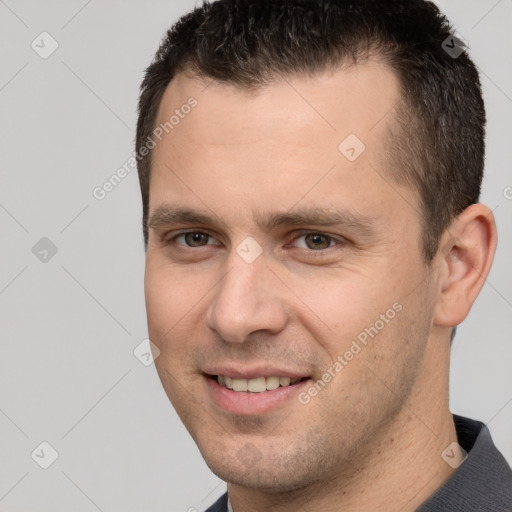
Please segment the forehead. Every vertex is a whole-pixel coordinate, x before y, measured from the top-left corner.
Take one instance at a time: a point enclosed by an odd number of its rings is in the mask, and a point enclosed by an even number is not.
[[[173,127],[172,134],[176,143],[193,142],[204,144],[225,143],[226,135],[233,144],[247,142],[255,132],[268,134],[268,138],[278,136],[280,141],[311,143],[323,140],[325,135],[354,133],[363,140],[376,139],[384,126],[393,120],[393,108],[399,99],[399,85],[397,76],[391,68],[378,60],[370,59],[361,64],[346,65],[310,76],[300,75],[289,75],[276,78],[265,86],[249,89],[208,79],[200,79],[188,72],[180,73],[170,82],[163,96],[158,112],[156,124],[162,125],[192,97],[197,100],[198,108],[194,108],[191,120]]]
[[[370,60],[362,64],[353,65],[311,76],[292,76],[282,77],[255,91],[213,81],[200,80],[185,73],[178,74],[168,86],[161,102],[155,126],[165,127],[153,151],[153,162],[150,183],[150,213],[165,203],[178,201],[197,206],[211,205],[217,212],[233,210],[237,204],[244,205],[244,212],[279,206],[286,211],[299,201],[332,207],[339,206],[362,211],[365,202],[368,216],[374,216],[376,206],[384,204],[387,195],[388,207],[399,208],[396,195],[383,180],[388,127],[394,120],[394,107],[400,100],[398,79],[389,67],[377,61]],[[401,192],[411,195],[412,191]]]

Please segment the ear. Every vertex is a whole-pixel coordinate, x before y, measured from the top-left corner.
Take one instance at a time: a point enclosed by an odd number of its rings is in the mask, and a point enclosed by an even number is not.
[[[465,319],[485,282],[492,264],[497,244],[497,235],[495,219],[491,210],[483,204],[472,204],[458,216],[454,220],[443,234],[441,238],[437,264],[439,268],[439,292],[433,320],[434,325],[449,327],[454,327]]]

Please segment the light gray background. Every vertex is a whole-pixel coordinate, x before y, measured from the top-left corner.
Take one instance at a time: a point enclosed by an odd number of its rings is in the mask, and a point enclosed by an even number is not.
[[[0,0],[0,166],[0,248],[0,511],[186,511],[193,507],[201,511],[224,491],[225,485],[210,473],[167,399],[153,366],[144,366],[132,352],[147,335],[143,291],[144,256],[141,229],[141,201],[135,170],[101,202],[93,197],[92,190],[107,180],[132,155],[139,83],[165,30],[196,3],[192,1],[56,1]],[[451,409],[455,412],[487,422],[500,451],[512,462],[512,276],[509,265],[512,252],[512,199],[511,163],[512,61],[511,0],[446,0],[439,3],[469,45],[482,75],[488,118],[487,165],[482,200],[496,212],[500,239],[493,270],[470,316],[459,329],[454,346],[451,379]],[[58,451],[58,458],[47,470],[39,468],[30,455],[45,440]],[[48,59],[42,59],[30,46],[43,30],[49,32],[60,46]],[[31,251],[42,237],[50,238],[59,251],[44,264]]]

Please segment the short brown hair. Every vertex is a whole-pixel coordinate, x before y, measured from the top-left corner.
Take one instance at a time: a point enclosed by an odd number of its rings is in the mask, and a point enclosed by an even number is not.
[[[181,18],[166,34],[142,82],[136,140],[137,155],[153,132],[159,106],[166,87],[178,72],[189,69],[197,76],[252,89],[269,83],[280,76],[316,73],[348,61],[358,62],[373,55],[382,58],[400,78],[402,99],[395,109],[395,122],[389,134],[389,162],[393,162],[392,176],[399,182],[407,183],[418,190],[421,199],[423,226],[422,252],[429,263],[437,252],[440,236],[454,217],[479,199],[484,163],[485,114],[478,71],[446,19],[432,2],[423,0],[219,0],[212,3],[206,2]],[[137,161],[143,202],[143,226],[145,245],[148,237],[147,226],[151,157],[150,153]]]

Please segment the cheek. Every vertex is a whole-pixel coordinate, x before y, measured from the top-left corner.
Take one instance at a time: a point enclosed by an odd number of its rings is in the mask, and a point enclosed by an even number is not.
[[[179,277],[178,273],[166,268],[162,265],[148,259],[146,266],[144,282],[145,297],[148,326],[150,338],[162,342],[164,338],[172,339],[172,333],[179,325],[179,320],[185,316],[186,312],[191,310],[195,300],[187,292],[188,288],[184,279]]]
[[[167,330],[172,326],[172,318],[168,316],[169,311],[172,315],[173,308],[169,308],[169,304],[174,304],[174,295],[176,291],[175,287],[157,270],[147,265],[144,282],[145,297],[148,325],[151,337],[155,331],[162,331],[167,323]]]
[[[167,365],[174,371],[178,370],[178,366],[190,368],[190,354],[196,349],[194,340],[205,340],[196,334],[198,330],[203,328],[203,320],[209,297],[208,292],[212,288],[212,284],[204,274],[194,273],[186,270],[174,268],[167,263],[154,258],[147,260],[144,283],[148,331],[149,337],[160,349],[159,363]]]
[[[393,306],[392,296],[387,289],[383,289],[382,282],[378,282],[376,277],[367,274],[352,272],[354,273],[329,273],[323,276],[317,275],[316,279],[306,279],[302,277],[297,277],[293,280],[288,280],[290,287],[301,301],[296,301],[295,311],[299,314],[299,323],[310,331],[316,339],[329,346],[329,354],[334,358],[346,350],[345,345],[350,344],[350,340],[379,319],[379,315]]]
[[[375,380],[377,386],[383,386],[368,368],[392,381],[401,366],[416,368],[421,355],[421,348],[414,344],[415,330],[420,330],[417,340],[425,335],[425,326],[417,325],[418,310],[425,299],[419,288],[411,295],[412,287],[406,271],[401,275],[388,269],[371,270],[367,268],[352,272],[344,278],[342,274],[325,276],[325,279],[308,280],[296,279],[293,288],[305,306],[298,309],[298,323],[309,332],[316,341],[316,348],[321,350],[325,369],[336,375],[334,388],[345,395],[362,400]],[[337,365],[338,372],[331,366],[336,360],[343,366]],[[351,384],[356,382],[358,386],[352,389]]]

